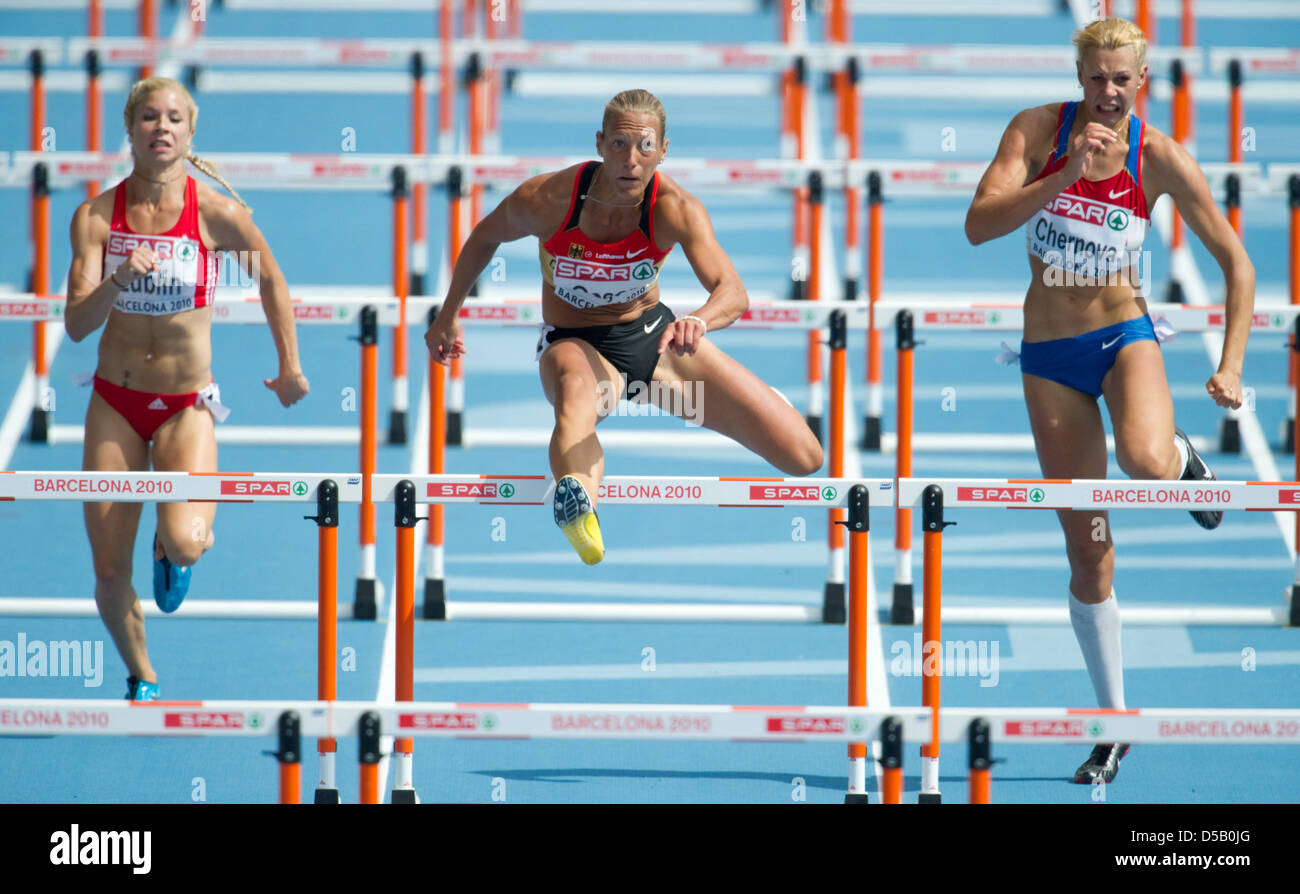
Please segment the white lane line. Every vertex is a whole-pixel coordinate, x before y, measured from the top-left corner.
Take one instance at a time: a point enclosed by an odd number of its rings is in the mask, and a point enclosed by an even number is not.
[[[790,660],[657,663],[654,671],[643,670],[639,662],[617,664],[579,665],[492,666],[448,668],[416,668],[415,681],[421,683],[521,682],[549,681],[690,679],[749,677],[844,676],[847,672],[847,661],[843,659],[800,659]]]

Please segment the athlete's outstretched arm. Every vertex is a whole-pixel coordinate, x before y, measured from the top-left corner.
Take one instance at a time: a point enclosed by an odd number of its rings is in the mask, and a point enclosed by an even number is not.
[[[445,365],[453,358],[466,353],[458,322],[458,314],[468,296],[470,288],[495,254],[501,243],[542,233],[544,204],[555,197],[548,195],[548,186],[554,191],[552,180],[567,172],[560,172],[531,178],[519,186],[475,226],[460,251],[453,269],[446,296],[438,315],[426,332],[425,340],[434,360]]]
[[[309,384],[301,369],[297,344],[295,323],[287,284],[262,233],[253,222],[246,208],[232,198],[208,190],[200,204],[202,217],[214,244],[214,250],[238,252],[248,274],[257,277],[261,302],[274,340],[279,362],[278,376],[274,379],[264,380],[264,384],[275,392],[283,406],[288,407],[302,399],[309,392]]]
[[[1206,383],[1207,392],[1220,406],[1238,408],[1242,405],[1241,378],[1247,341],[1249,336],[1255,296],[1255,271],[1243,245],[1215,202],[1203,173],[1195,161],[1177,142],[1151,128],[1144,154],[1144,178],[1154,196],[1168,193],[1188,225],[1219,264],[1224,276],[1226,288],[1226,320],[1223,350],[1218,368]]]
[[[693,354],[705,333],[727,327],[749,309],[749,299],[739,274],[717,240],[707,211],[696,197],[677,187],[670,195],[662,196],[657,204],[657,240],[679,242],[700,283],[708,290],[709,296],[704,305],[689,315],[701,321],[679,318],[660,336],[659,353],[672,349],[679,354]]]

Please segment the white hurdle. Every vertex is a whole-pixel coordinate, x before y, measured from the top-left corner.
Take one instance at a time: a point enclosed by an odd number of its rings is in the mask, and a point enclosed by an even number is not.
[[[921,636],[926,643],[942,643],[942,537],[946,525],[944,508],[1063,509],[1123,509],[1291,511],[1300,506],[1300,482],[1256,482],[1234,481],[1197,482],[1152,480],[935,479],[903,478],[898,483],[897,499],[900,507],[921,503],[924,544],[924,600]],[[940,728],[936,718],[932,741],[923,747],[922,800],[938,800]],[[939,670],[923,679],[923,704],[938,712],[943,664],[942,648],[927,650]],[[1217,623],[1236,617],[1236,623],[1259,623],[1257,611],[1238,615],[1229,607],[1216,610]],[[1162,613],[1167,624],[1189,624],[1204,619],[1170,608]],[[980,623],[1017,623],[1015,610],[983,613]],[[1291,599],[1289,615],[1271,615],[1270,620],[1300,626],[1300,600]],[[1107,738],[1099,741],[1128,741],[1122,738]],[[1120,617],[1127,620],[1124,608]]]

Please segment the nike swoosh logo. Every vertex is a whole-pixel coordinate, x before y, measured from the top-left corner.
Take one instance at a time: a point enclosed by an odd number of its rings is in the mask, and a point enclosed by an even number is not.
[[[629,250],[626,254],[626,258],[630,259],[635,257],[647,250],[644,246],[643,248],[634,252]]]
[[[1107,350],[1124,337],[1122,336],[1117,336],[1109,342],[1103,342],[1102,346],[1102,350]]]
[[[656,319],[653,323],[644,325],[643,327],[645,334],[650,334],[658,325],[662,321],[662,317]]]
[[[1113,191],[1109,192],[1109,198],[1113,200],[1124,196],[1127,192],[1131,191],[1131,188],[1127,188],[1122,191],[1117,193]]]

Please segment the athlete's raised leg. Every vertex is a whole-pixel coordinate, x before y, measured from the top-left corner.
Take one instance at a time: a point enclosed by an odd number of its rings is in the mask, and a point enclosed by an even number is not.
[[[663,387],[654,390],[660,408],[680,416],[685,414],[677,394],[690,390],[689,419],[732,438],[788,475],[805,476],[813,474],[821,468],[824,458],[821,446],[802,415],[761,379],[708,340],[702,340],[694,355],[679,355],[669,351],[660,356],[653,379]]]
[[[155,470],[161,472],[216,472],[218,465],[214,421],[210,411],[201,405],[180,410],[157,429],[152,444],[152,463]],[[217,504],[211,502],[157,503],[157,539],[168,560],[176,566],[188,567],[194,565],[214,541],[212,526]]]

